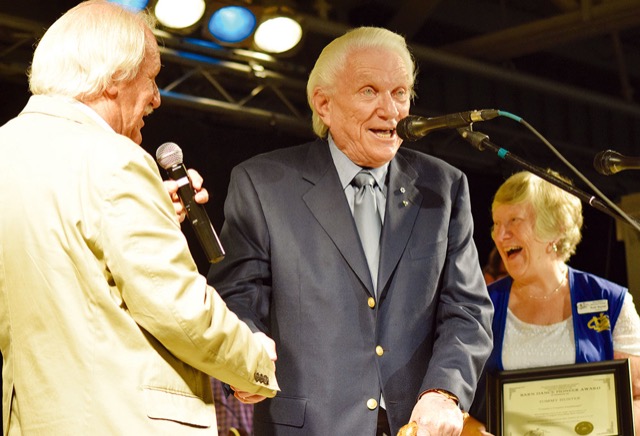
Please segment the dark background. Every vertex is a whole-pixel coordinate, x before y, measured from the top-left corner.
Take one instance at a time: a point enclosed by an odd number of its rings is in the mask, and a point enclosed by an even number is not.
[[[206,207],[216,229],[220,229],[224,219],[222,210],[231,167],[255,154],[312,140],[304,87],[307,76],[322,46],[346,30],[359,25],[385,26],[406,36],[420,68],[413,114],[432,116],[475,109],[494,108],[520,116],[552,143],[568,161],[614,201],[640,191],[640,177],[632,170],[607,177],[595,173],[592,162],[596,152],[611,148],[627,156],[640,156],[640,108],[636,91],[640,80],[640,0],[579,1],[575,0],[341,0],[277,1],[296,7],[304,19],[306,34],[301,48],[290,55],[264,62],[224,49],[194,44],[192,40],[163,36],[163,70],[158,78],[164,105],[145,122],[143,147],[152,154],[164,142],[173,141],[183,148],[186,166],[199,170],[212,197]],[[29,97],[25,74],[35,41],[50,23],[77,2],[68,0],[23,0],[0,4],[0,125],[19,113]],[[477,247],[483,264],[492,246],[490,207],[493,192],[516,168],[489,151],[479,152],[461,139],[455,131],[437,131],[416,142],[403,144],[439,157],[462,169],[469,178]],[[583,239],[570,265],[627,285],[624,244],[616,239],[615,219],[585,204]],[[474,125],[474,129],[489,133],[493,142],[538,167],[550,167],[571,178],[581,190],[592,193],[526,126],[504,116]],[[187,224],[184,229],[201,272],[206,275],[208,265]],[[233,97],[230,101],[211,82],[211,77]],[[280,95],[284,95],[294,111],[283,109]],[[271,74],[254,74],[256,63]],[[264,91],[253,94],[257,86],[265,86]]]

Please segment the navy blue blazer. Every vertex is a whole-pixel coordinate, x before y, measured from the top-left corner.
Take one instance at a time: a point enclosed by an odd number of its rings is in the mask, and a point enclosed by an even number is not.
[[[408,421],[419,393],[429,388],[441,388],[456,393],[465,409],[471,404],[479,375],[492,347],[491,322],[493,310],[482,275],[475,246],[467,180],[463,173],[439,159],[402,147],[389,166],[386,212],[381,239],[381,255],[378,282],[379,298],[375,302],[372,283],[357,231],[326,141],[317,141],[256,156],[233,169],[225,208],[225,222],[220,235],[227,254],[222,262],[212,265],[208,279],[232,309],[255,330],[266,331],[277,343],[276,371],[281,390],[276,397],[255,405],[255,435],[374,435],[378,411],[374,402],[382,391],[393,434]]]

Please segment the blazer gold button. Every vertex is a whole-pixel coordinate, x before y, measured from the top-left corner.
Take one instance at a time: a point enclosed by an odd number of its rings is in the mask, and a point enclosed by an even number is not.
[[[378,356],[382,356],[384,353],[384,351],[382,347],[378,345],[377,347],[376,345],[376,353]]]
[[[372,410],[376,409],[378,405],[377,400],[376,400],[372,398],[367,401],[367,407],[371,410]]]
[[[374,298],[373,297],[369,297],[368,300],[368,306],[373,309],[375,307],[376,303]]]

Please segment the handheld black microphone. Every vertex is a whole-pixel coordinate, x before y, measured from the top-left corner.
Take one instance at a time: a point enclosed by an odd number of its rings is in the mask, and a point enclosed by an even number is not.
[[[632,169],[636,170],[640,169],[640,157],[628,157],[612,150],[600,151],[595,155],[593,165],[597,172],[603,175],[612,175],[621,171]]]
[[[183,155],[182,151],[178,145],[171,142],[167,142],[160,146],[156,152],[156,159],[159,165],[166,170],[169,177],[178,182],[178,195],[186,211],[187,217],[191,223],[200,244],[204,251],[207,258],[210,263],[216,263],[224,258],[225,252],[213,227],[206,211],[202,205],[197,203],[194,199],[195,191],[192,186],[187,170],[183,163]]]
[[[499,110],[488,109],[476,110],[429,118],[410,115],[399,121],[396,130],[398,135],[403,139],[409,141],[415,141],[436,130],[457,128],[469,126],[471,123],[492,119],[500,115]]]

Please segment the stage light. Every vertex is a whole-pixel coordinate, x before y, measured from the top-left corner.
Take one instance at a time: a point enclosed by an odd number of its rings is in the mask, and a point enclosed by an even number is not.
[[[202,29],[203,37],[210,39],[223,46],[237,48],[242,48],[272,54],[279,54],[291,51],[300,41],[302,37],[302,27],[297,21],[292,10],[285,6],[275,6],[260,4],[250,4],[241,0],[228,1],[216,1],[209,3],[205,24]]]
[[[203,16],[206,8],[205,0],[158,0],[154,10],[155,15],[161,25],[174,30],[186,30],[191,28],[199,22]]]
[[[272,7],[264,9],[260,22],[254,36],[254,43],[257,49],[274,54],[287,52],[297,45],[300,41],[302,37],[302,28],[299,22],[294,18],[294,14],[289,8],[283,7]]]
[[[221,43],[232,44],[238,44],[250,37],[253,33],[256,27],[257,20],[255,15],[249,8],[238,6],[224,6],[214,11],[211,15],[207,24],[207,29],[211,36],[212,36]]]
[[[149,4],[151,0],[109,0],[109,2],[117,4],[125,8],[134,12],[139,12],[145,9]]]

